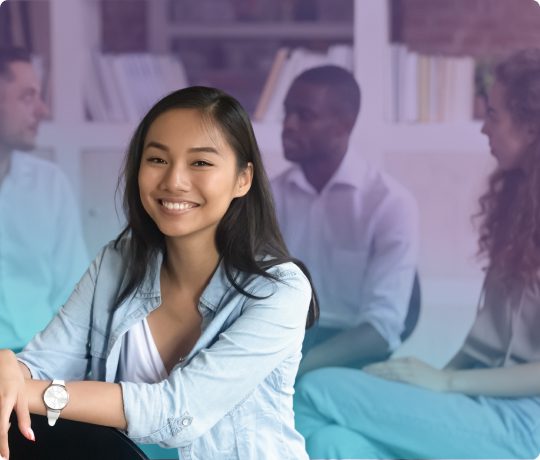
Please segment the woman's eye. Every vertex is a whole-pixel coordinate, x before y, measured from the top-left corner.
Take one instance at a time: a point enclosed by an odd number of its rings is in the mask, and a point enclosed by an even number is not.
[[[194,166],[211,166],[211,164],[203,160],[198,160],[193,163]]]
[[[166,163],[165,160],[162,159],[158,157],[149,157],[147,160],[148,162],[158,164],[164,164]]]

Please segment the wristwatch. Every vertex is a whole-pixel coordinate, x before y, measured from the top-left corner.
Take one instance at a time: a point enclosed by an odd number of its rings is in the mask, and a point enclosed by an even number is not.
[[[61,410],[65,408],[69,401],[69,395],[64,380],[53,380],[51,384],[46,389],[43,395],[43,400],[47,410],[48,425],[54,426],[60,414]]]

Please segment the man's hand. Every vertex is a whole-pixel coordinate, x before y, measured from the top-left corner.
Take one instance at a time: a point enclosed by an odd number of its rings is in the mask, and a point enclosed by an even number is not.
[[[439,370],[416,358],[412,357],[398,358],[366,366],[362,369],[368,373],[384,379],[397,381],[423,387],[434,391],[445,392],[449,390],[449,378],[451,371]]]

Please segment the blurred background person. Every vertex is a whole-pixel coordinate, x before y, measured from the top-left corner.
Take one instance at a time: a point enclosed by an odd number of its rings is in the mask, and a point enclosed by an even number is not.
[[[388,175],[376,169],[363,160],[358,147],[349,142],[360,108],[360,89],[353,75],[343,68],[329,65],[306,70],[295,79],[286,96],[282,138],[285,156],[293,165],[272,181],[278,219],[290,252],[305,263],[311,272],[319,296],[321,313],[318,326],[307,332],[303,350],[302,373],[319,367],[341,365],[358,365],[386,358],[399,345],[411,294],[418,256],[418,214],[416,202],[408,191]]]
[[[40,83],[27,51],[14,47],[1,47],[0,52],[0,347],[18,350],[37,332],[45,326],[65,300],[82,274],[88,261],[87,251],[83,239],[79,211],[67,180],[58,167],[29,153],[34,149],[40,123],[48,114],[48,109],[42,99]]]

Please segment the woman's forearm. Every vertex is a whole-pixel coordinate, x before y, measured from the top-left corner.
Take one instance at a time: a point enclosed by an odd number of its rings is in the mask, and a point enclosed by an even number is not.
[[[66,387],[69,394],[69,403],[62,411],[60,417],[72,420],[113,427],[126,430],[127,424],[124,413],[121,387],[119,384],[90,381],[82,381],[80,382],[67,382]],[[31,413],[46,415],[46,408],[43,401],[43,394],[46,388],[50,385],[51,381],[35,380],[26,380],[27,392],[29,400],[29,409]]]
[[[447,391],[461,393],[471,395],[478,395],[504,397],[524,397],[540,395],[540,363],[527,363],[509,367],[484,369],[452,370],[447,370]]]

